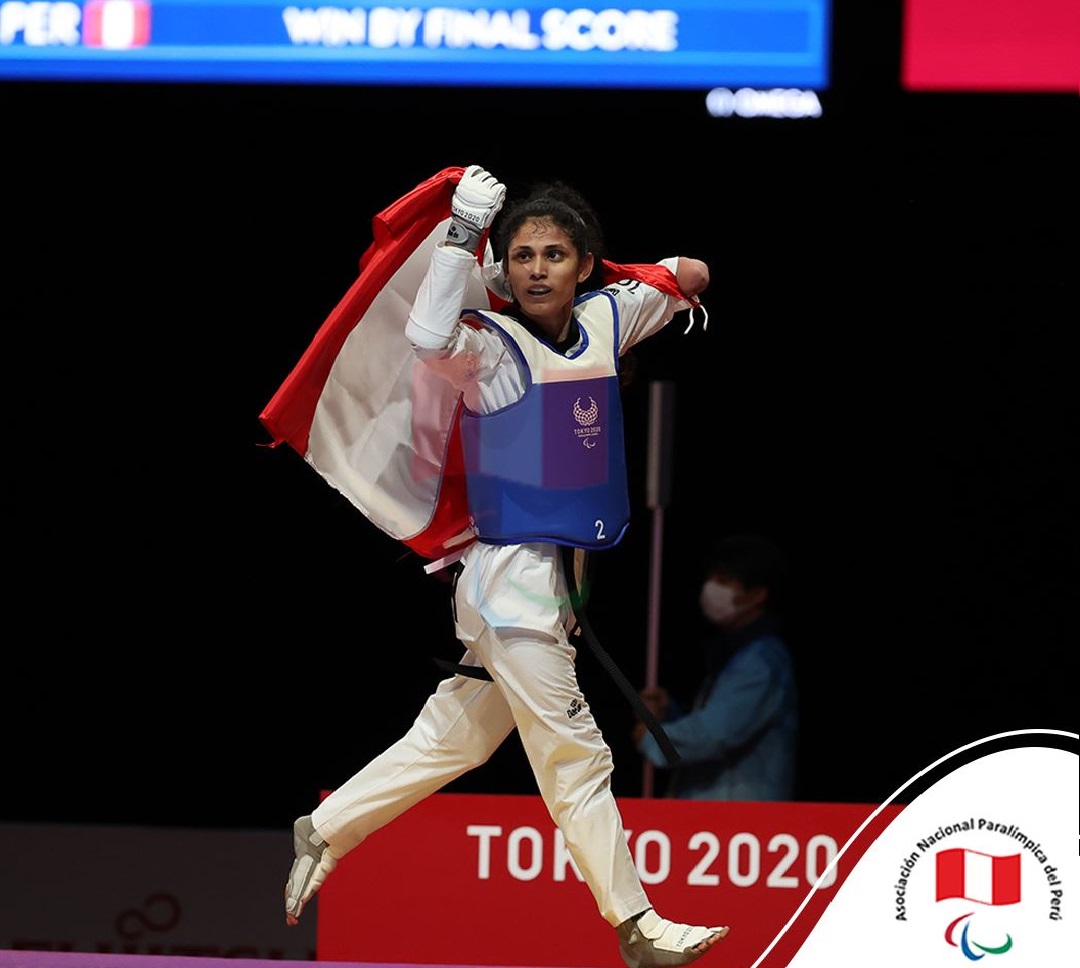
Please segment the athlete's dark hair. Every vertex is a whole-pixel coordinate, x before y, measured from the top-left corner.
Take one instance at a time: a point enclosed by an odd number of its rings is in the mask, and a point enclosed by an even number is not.
[[[505,260],[511,239],[524,223],[531,219],[540,218],[549,219],[566,232],[582,258],[591,252],[594,257],[594,267],[589,277],[577,286],[579,294],[603,286],[602,260],[605,256],[604,236],[597,216],[591,205],[576,189],[560,180],[535,185],[525,197],[511,203],[502,210],[493,226],[491,242],[496,260]]]

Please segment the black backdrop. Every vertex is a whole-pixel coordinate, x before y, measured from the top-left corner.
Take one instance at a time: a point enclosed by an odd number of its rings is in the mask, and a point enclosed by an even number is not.
[[[833,80],[820,119],[710,118],[702,92],[2,83],[4,272],[0,306],[7,343],[5,748],[0,820],[281,828],[406,729],[438,675],[431,655],[455,656],[445,587],[352,509],[288,448],[271,449],[257,416],[355,276],[375,212],[445,165],[484,164],[516,189],[539,177],[565,177],[591,196],[606,224],[612,257],[628,263],[687,253],[710,262],[709,329],[684,336],[678,323],[644,346],[626,403],[635,515],[628,538],[600,561],[591,623],[633,682],[643,678],[653,517],[643,495],[649,382],[675,381],[673,497],[663,516],[660,679],[681,692],[694,686],[698,550],[719,531],[770,532],[793,559],[786,627],[797,657],[804,707],[799,797],[825,801],[881,802],[916,771],[959,746],[1005,729],[1075,728],[1076,382],[1078,100],[1075,95],[911,94],[899,90],[899,5],[836,2]],[[629,745],[630,709],[588,654],[579,663],[586,693],[615,750],[617,793],[639,794],[642,768]],[[513,741],[453,790],[532,792],[522,753]]]

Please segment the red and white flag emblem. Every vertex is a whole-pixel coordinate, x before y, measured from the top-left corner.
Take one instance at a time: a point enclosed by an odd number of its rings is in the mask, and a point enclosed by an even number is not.
[[[83,42],[85,46],[112,49],[123,49],[146,46],[150,40],[151,7],[147,0],[90,0],[85,5],[83,15]]]
[[[1020,881],[1020,854],[997,856],[960,848],[940,851],[936,856],[936,899],[962,898],[971,901],[991,905],[1017,904],[1021,900]]]

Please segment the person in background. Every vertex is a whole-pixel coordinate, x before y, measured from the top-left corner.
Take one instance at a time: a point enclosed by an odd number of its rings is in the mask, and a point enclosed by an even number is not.
[[[682,758],[669,772],[666,796],[673,798],[752,801],[786,801],[794,798],[799,719],[797,686],[792,657],[781,633],[780,599],[787,568],[785,557],[773,542],[762,535],[740,534],[721,539],[707,557],[704,580],[699,593],[700,610],[711,628],[699,642],[705,667],[704,678],[689,708],[684,708],[661,686],[641,689],[642,700],[659,721]],[[655,739],[640,720],[633,729],[634,744],[643,757],[658,768],[668,766]]]
[[[294,859],[285,890],[286,922],[293,924],[342,856],[415,804],[488,759],[515,729],[524,747],[539,791],[629,968],[675,968],[699,958],[724,937],[729,929],[671,922],[655,911],[636,870],[611,784],[613,757],[578,683],[571,634],[576,624],[564,551],[611,548],[621,537],[629,521],[618,388],[619,358],[636,343],[660,331],[679,310],[690,308],[708,284],[708,266],[698,259],[674,256],[650,268],[657,285],[626,279],[597,288],[589,284],[599,266],[601,233],[593,210],[576,191],[560,183],[545,186],[509,207],[498,224],[506,187],[485,169],[469,166],[455,189],[446,239],[435,248],[404,333],[421,362],[461,392],[469,508],[476,539],[465,548],[454,590],[455,630],[466,651],[460,666],[485,677],[461,672],[441,681],[407,733],[294,823]],[[466,308],[463,304],[485,231],[493,225],[494,249],[509,305],[500,312]],[[533,911],[535,930],[561,930]]]

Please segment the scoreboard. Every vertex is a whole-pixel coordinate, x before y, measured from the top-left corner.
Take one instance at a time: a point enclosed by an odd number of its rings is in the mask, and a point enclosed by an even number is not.
[[[672,3],[556,5],[529,0],[507,4],[469,0],[278,3],[261,0],[58,0],[0,0],[0,79],[299,83],[708,89],[715,86],[796,87],[821,90],[828,86],[831,0],[676,0]]]

